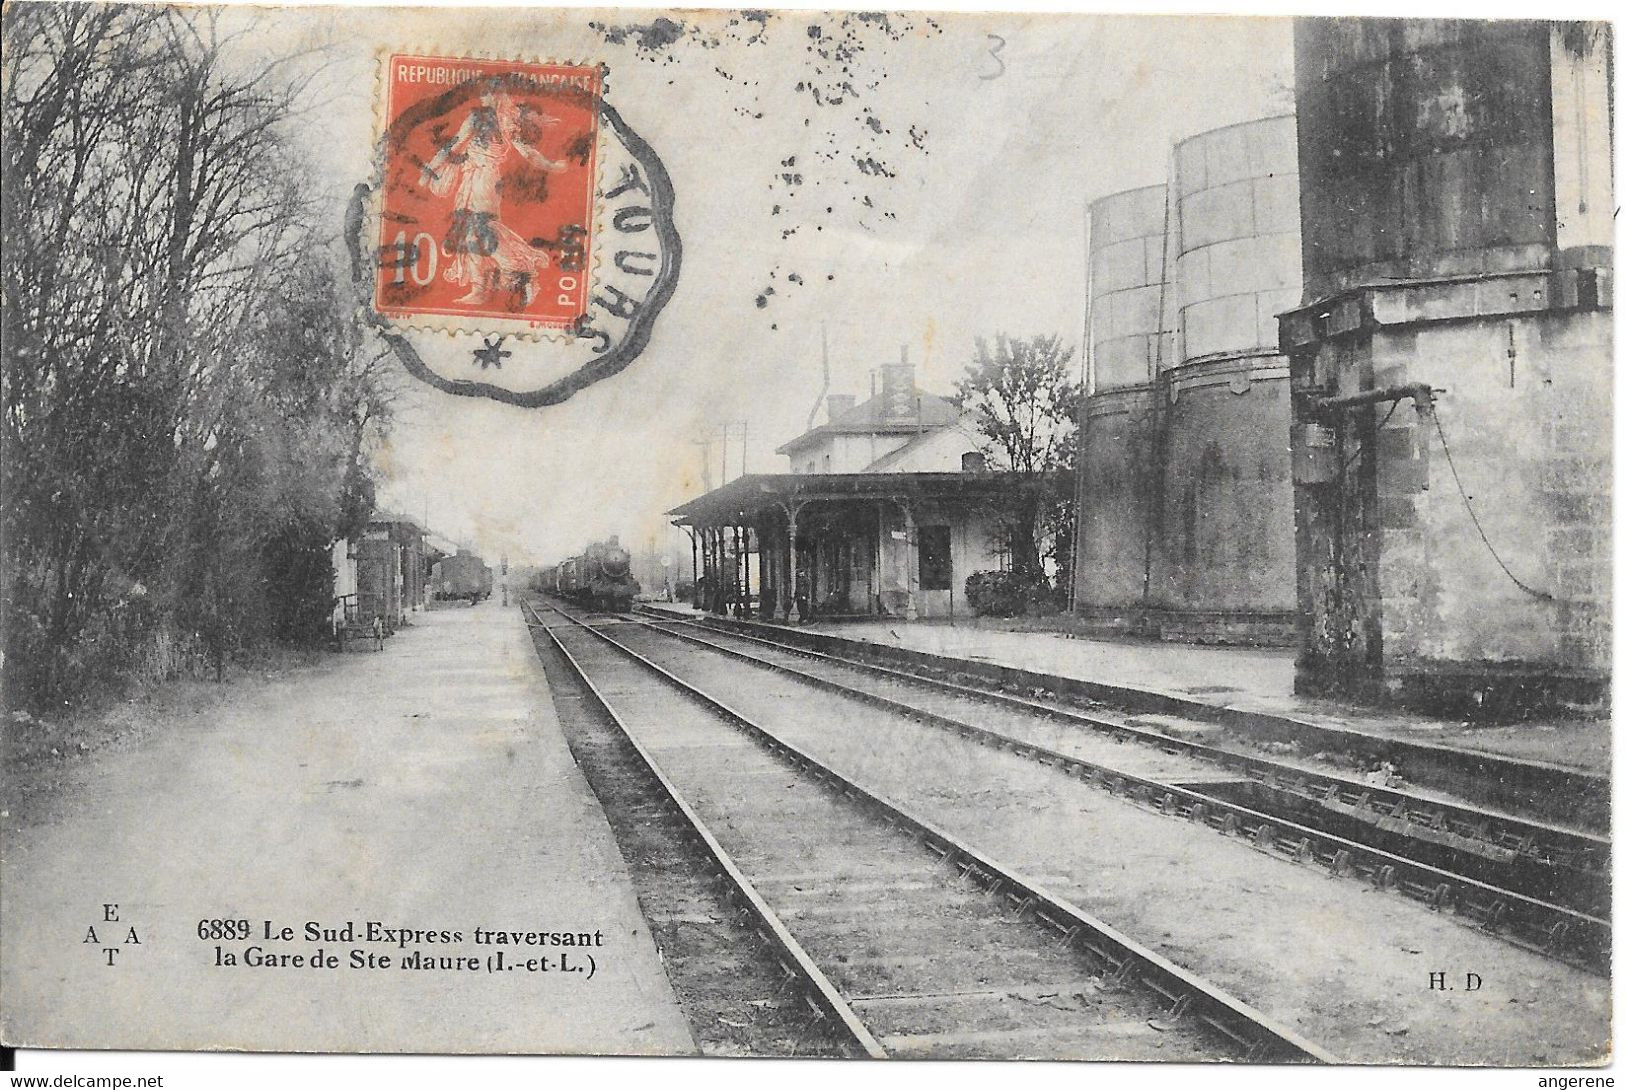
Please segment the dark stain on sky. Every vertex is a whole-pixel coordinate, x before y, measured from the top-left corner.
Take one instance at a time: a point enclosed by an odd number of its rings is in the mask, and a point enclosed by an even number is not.
[[[763,121],[772,107],[762,102],[759,88],[791,89],[800,115],[770,119],[800,135],[763,180],[762,214],[789,220],[779,233],[785,245],[806,225],[817,235],[826,229],[871,232],[897,218],[889,200],[911,157],[928,155],[928,130],[912,122],[893,127],[876,108],[886,75],[888,44],[916,35],[941,35],[942,28],[935,20],[904,13],[866,12],[835,14],[808,26],[764,11],[742,11],[729,16],[724,24],[698,24],[662,16],[647,22],[589,23],[609,45],[630,46],[640,63],[684,66],[724,83],[735,116]],[[796,35],[804,55],[801,65],[753,64],[755,51],[739,48],[766,45],[774,32]],[[755,295],[756,307],[767,310],[775,291],[769,287]],[[798,273],[782,283],[801,287],[805,281]],[[725,69],[713,51],[727,47]],[[777,279],[777,267],[766,278]]]

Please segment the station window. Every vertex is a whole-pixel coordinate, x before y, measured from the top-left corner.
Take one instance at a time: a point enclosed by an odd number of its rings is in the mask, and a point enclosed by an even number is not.
[[[921,590],[946,590],[951,588],[953,580],[950,526],[919,526],[918,531],[918,556],[919,584]]]

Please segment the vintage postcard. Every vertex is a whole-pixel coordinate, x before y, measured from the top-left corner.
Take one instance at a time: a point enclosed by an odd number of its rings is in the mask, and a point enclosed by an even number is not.
[[[814,11],[230,6],[16,1],[4,9],[3,432],[4,794],[0,817],[0,1043],[26,1049],[949,1059],[1587,1069],[1611,1062],[1611,750],[1614,137],[1612,26],[1590,21]]]

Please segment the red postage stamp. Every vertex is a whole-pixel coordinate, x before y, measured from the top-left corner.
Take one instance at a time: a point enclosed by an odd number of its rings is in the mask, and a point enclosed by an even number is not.
[[[590,279],[601,71],[592,67],[394,54],[387,60],[381,225],[375,306],[381,315],[407,319],[444,315],[443,328],[490,329],[520,323],[532,328],[574,328],[586,315]]]

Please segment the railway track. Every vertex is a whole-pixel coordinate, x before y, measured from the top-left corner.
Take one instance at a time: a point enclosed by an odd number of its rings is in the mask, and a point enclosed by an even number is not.
[[[1405,768],[1413,786],[1427,783],[1472,802],[1463,809],[1503,816],[1539,814],[1538,818],[1515,819],[1537,832],[1536,842],[1578,832],[1574,845],[1583,857],[1594,839],[1606,842],[1611,820],[1611,783],[1607,775],[1541,761],[1495,754],[1448,744],[1403,739],[1342,726],[1232,708],[1170,694],[1127,688],[1103,681],[1051,675],[979,659],[973,660],[756,621],[704,615],[691,620],[714,631],[759,636],[797,647],[901,668],[906,674],[937,678],[1019,697],[1071,711],[1081,710],[1119,727],[1187,742],[1159,728],[1176,723],[1191,727],[1196,734],[1224,734],[1231,746],[1246,750],[1252,741],[1304,744],[1349,758],[1366,767],[1366,762],[1395,761]],[[1432,817],[1447,799],[1425,798],[1420,813]],[[687,619],[645,606],[640,611],[669,620]],[[1269,762],[1269,754],[1236,753],[1237,757],[1257,756]],[[1607,872],[1608,860],[1600,859],[1595,868]]]
[[[1188,817],[1177,822],[1129,794],[1087,789],[1011,745],[989,746],[932,723],[927,716],[876,705],[677,640],[634,619],[598,616],[593,623],[652,663],[727,702],[727,706],[847,779],[1041,880],[1056,898],[1130,930],[1145,945],[1350,1062],[1489,1062],[1512,1066],[1597,1054],[1608,1042],[1608,983],[1598,975],[1462,925],[1452,912],[1429,911],[1363,883],[1326,880],[1326,870],[1266,858],[1281,854],[1269,834],[1251,837],[1192,835]],[[1492,969],[1457,992],[1437,972],[1453,965],[1459,973]],[[1482,1052],[1487,1026],[1495,1026],[1491,1056]]]
[[[1383,789],[1145,731],[1049,702],[913,673],[764,638],[652,614],[660,623],[640,622],[670,637],[948,730],[980,744],[1015,752],[1157,810],[1239,836],[1302,863],[1318,864],[1336,876],[1363,879],[1382,889],[1394,889],[1518,944],[1603,975],[1609,969],[1611,929],[1608,919],[1607,839]]]
[[[644,608],[638,614],[668,624],[719,635],[764,648],[1016,708],[1074,723],[1118,740],[1134,742],[1189,755],[1303,797],[1365,808],[1373,823],[1383,822],[1423,839],[1498,861],[1518,860],[1594,875],[1605,875],[1610,871],[1611,842],[1606,836],[1455,802],[1388,788],[1165,734],[1134,725],[1124,717],[1096,707],[1084,712],[1053,697],[1026,695],[971,680],[948,680],[924,671],[893,668],[858,657],[818,651],[795,643],[738,630],[736,622],[724,622],[728,627],[683,619]]]
[[[758,721],[666,669],[603,629],[560,610],[525,608],[642,760],[741,907],[806,999],[859,1056],[893,1055],[1333,1061],[1331,1053],[1050,891],[1038,877],[1023,875],[880,792],[842,775]]]

